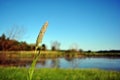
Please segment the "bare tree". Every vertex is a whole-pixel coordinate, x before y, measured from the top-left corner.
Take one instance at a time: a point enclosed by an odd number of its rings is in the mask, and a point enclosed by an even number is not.
[[[8,38],[9,39],[13,39],[17,40],[22,38],[25,33],[24,28],[17,25],[13,25],[13,27],[12,27],[9,29],[8,29],[6,34]]]
[[[56,41],[53,41],[51,44],[51,50],[59,50],[60,48],[60,42]]]
[[[71,43],[70,50],[78,51],[78,47],[79,47],[77,43],[73,43],[72,45]]]

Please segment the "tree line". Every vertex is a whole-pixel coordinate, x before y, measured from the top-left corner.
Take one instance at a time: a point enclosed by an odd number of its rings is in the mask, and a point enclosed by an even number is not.
[[[5,34],[2,34],[0,37],[0,51],[30,51],[35,50],[35,44],[29,44],[24,41],[22,41],[20,42],[14,39],[12,39],[8,37],[7,38]],[[52,51],[59,50],[60,50],[60,46],[61,44],[57,41],[53,41],[51,44],[51,49]],[[110,52],[115,53],[120,53],[120,50],[98,50],[100,51],[95,51],[97,53],[112,53]],[[42,48],[38,48],[45,51],[46,49],[47,51],[47,47],[46,44],[42,44],[41,47]],[[80,53],[84,52],[91,53],[94,51],[89,50],[87,51],[85,51],[81,49],[79,51]],[[72,51],[72,52],[76,51],[76,49],[72,49],[72,48],[69,50],[64,50],[69,52],[70,51]]]
[[[12,39],[9,39],[8,36],[7,38],[5,34],[2,34],[0,37],[0,51],[14,51],[27,50],[34,50],[34,45],[30,45],[28,44],[24,41],[20,42],[16,40]]]
[[[8,37],[7,38],[5,34],[2,34],[0,37],[0,51],[30,51],[35,50],[35,44],[29,44],[24,41],[22,41],[20,42],[14,39],[12,39]],[[51,48],[52,51],[59,50],[60,44],[58,41],[54,41],[53,43],[52,41]],[[45,44],[43,44],[42,43],[41,48],[37,48],[43,50],[47,50],[47,48]]]

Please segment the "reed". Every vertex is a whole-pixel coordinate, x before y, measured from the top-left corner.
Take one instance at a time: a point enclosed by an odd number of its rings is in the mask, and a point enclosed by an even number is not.
[[[32,80],[33,73],[35,69],[35,66],[40,54],[40,49],[37,53],[37,48],[38,48],[40,43],[42,43],[42,41],[43,37],[48,25],[48,22],[46,22],[42,27],[37,38],[36,42],[35,51],[35,55],[32,63],[29,69],[27,77],[27,80]]]

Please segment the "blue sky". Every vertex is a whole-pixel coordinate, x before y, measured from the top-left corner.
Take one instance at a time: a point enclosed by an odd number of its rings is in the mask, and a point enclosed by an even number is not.
[[[19,26],[20,27],[25,31],[23,35],[21,36],[23,37],[17,40],[21,41],[25,41],[28,43],[35,43],[39,32],[43,24],[47,21],[48,21],[49,25],[43,39],[43,43],[45,43],[48,47],[49,49],[51,46],[51,42],[56,41],[60,42],[61,44],[60,48],[63,49],[68,49],[73,45],[77,45],[79,49],[88,50],[105,50],[116,49],[120,49],[120,0],[0,0],[0,35],[2,35],[2,33],[6,33],[8,29],[9,29],[15,25]]]

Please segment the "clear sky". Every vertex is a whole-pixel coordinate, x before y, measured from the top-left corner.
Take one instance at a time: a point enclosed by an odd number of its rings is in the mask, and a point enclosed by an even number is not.
[[[78,48],[85,50],[105,50],[116,49],[120,49],[120,0],[0,0],[0,35],[2,35],[2,33],[6,33],[7,30],[15,25],[19,26],[20,27],[24,27],[25,31],[23,37],[18,40],[22,41],[26,41],[28,43],[35,43],[39,32],[43,24],[47,21],[48,21],[49,25],[43,39],[43,43],[45,43],[50,49],[51,42],[56,41],[60,42],[61,44],[60,48],[63,49],[69,49],[71,45],[73,45],[77,44]]]

